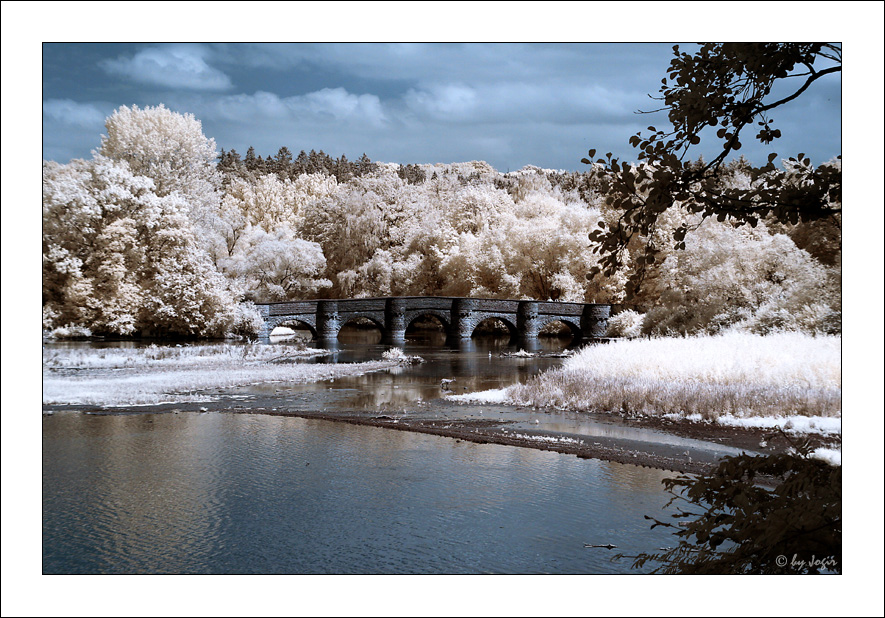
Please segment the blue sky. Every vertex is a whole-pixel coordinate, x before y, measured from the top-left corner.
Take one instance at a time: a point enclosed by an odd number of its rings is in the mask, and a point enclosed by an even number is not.
[[[648,94],[656,94],[672,55],[672,43],[399,44],[395,43],[336,44],[202,43],[43,43],[42,48],[43,158],[62,162],[86,156],[99,145],[105,119],[116,107],[165,105],[175,111],[191,113],[202,122],[205,135],[215,139],[218,147],[243,153],[251,144],[259,155],[273,154],[284,145],[294,152],[313,149],[354,159],[365,152],[372,160],[405,163],[426,163],[485,160],[503,172],[530,164],[547,168],[580,170],[580,160],[591,147],[632,161],[636,159],[627,139],[649,125],[666,126],[666,114],[640,115],[635,112],[656,108]],[[772,149],[785,156],[805,152],[818,164],[842,152],[841,74],[815,84],[805,95],[772,114],[784,136],[770,149],[745,139],[744,155],[762,164]],[[697,152],[710,154],[715,143],[702,143]]]

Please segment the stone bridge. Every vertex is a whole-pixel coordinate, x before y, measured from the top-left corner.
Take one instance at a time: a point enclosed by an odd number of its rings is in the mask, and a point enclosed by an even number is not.
[[[327,300],[316,300],[255,304],[264,319],[264,327],[259,336],[265,340],[277,326],[291,325],[308,327],[317,340],[336,339],[342,326],[355,318],[365,318],[375,323],[381,331],[384,343],[404,342],[406,329],[419,317],[434,316],[442,323],[449,339],[469,339],[480,322],[494,317],[507,325],[513,337],[530,340],[536,338],[540,330],[548,323],[558,321],[568,326],[572,332],[575,343],[604,337],[612,305],[563,302],[545,302],[529,300],[507,300],[442,297],[388,297],[374,298]]]

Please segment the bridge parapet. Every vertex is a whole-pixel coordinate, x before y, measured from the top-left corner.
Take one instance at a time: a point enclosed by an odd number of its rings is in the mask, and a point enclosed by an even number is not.
[[[315,314],[317,309],[317,301],[302,301],[300,302],[291,302],[267,304],[257,304],[256,307],[267,307],[268,315],[273,316],[279,315],[302,314]]]

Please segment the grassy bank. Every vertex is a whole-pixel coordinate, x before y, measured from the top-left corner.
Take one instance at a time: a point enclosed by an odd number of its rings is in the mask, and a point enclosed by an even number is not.
[[[154,346],[142,348],[74,349],[43,349],[43,404],[70,404],[108,406],[122,406],[206,401],[211,398],[199,391],[271,382],[305,383],[359,374],[397,365],[397,361],[380,361],[348,365],[314,364],[296,364],[296,358],[325,355],[328,351],[315,349],[298,349],[292,346],[232,345]]]
[[[816,337],[795,333],[784,333],[765,336],[731,333],[712,337],[668,338],[617,341],[610,344],[589,346],[569,359],[561,368],[547,372],[506,390],[505,400],[517,404],[588,411],[684,417],[718,421],[723,424],[761,426],[778,424],[799,429],[823,429],[828,432],[841,423],[841,372],[841,337]]]

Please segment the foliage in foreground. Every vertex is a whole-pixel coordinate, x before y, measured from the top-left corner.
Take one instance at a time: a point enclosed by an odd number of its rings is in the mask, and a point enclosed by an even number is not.
[[[605,170],[609,183],[607,205],[621,215],[590,234],[596,251],[602,254],[601,265],[590,273],[616,273],[631,245],[641,245],[642,258],[627,284],[628,295],[638,291],[646,272],[642,265],[659,263],[661,242],[654,237],[661,217],[675,205],[681,205],[702,218],[754,227],[766,219],[794,225],[831,219],[841,221],[841,165],[823,165],[815,169],[803,153],[789,159],[790,170],[781,175],[772,164],[778,154],[770,153],[767,166],[750,171],[750,182],[743,186],[723,182],[729,173],[726,158],[741,148],[741,131],[759,131],[754,138],[765,145],[780,137],[781,131],[773,127],[769,112],[799,97],[817,80],[841,72],[841,45],[814,43],[707,43],[694,54],[681,53],[676,45],[667,76],[663,79],[659,98],[673,127],[672,131],[648,127],[649,135],[640,132],[630,138],[641,165],[621,163],[609,153],[595,162]],[[700,144],[703,131],[714,128],[722,149],[709,163],[690,161],[690,147]],[[685,237],[696,225],[689,220],[673,228],[668,243],[679,249],[686,249]],[[582,162],[593,165],[595,149]],[[791,85],[792,94],[778,98]]]
[[[842,469],[811,457],[810,444],[804,442],[794,445],[794,452],[757,456],[745,455],[726,457],[712,473],[695,477],[682,475],[664,480],[665,487],[673,496],[667,506],[677,502],[688,506],[678,507],[672,517],[682,520],[677,525],[646,516],[655,522],[652,527],[662,526],[674,528],[679,545],[662,553],[635,555],[633,567],[640,568],[651,561],[660,563],[653,572],[672,574],[804,574],[842,571],[841,511],[842,485]],[[772,481],[774,488],[759,485],[759,481]]]

